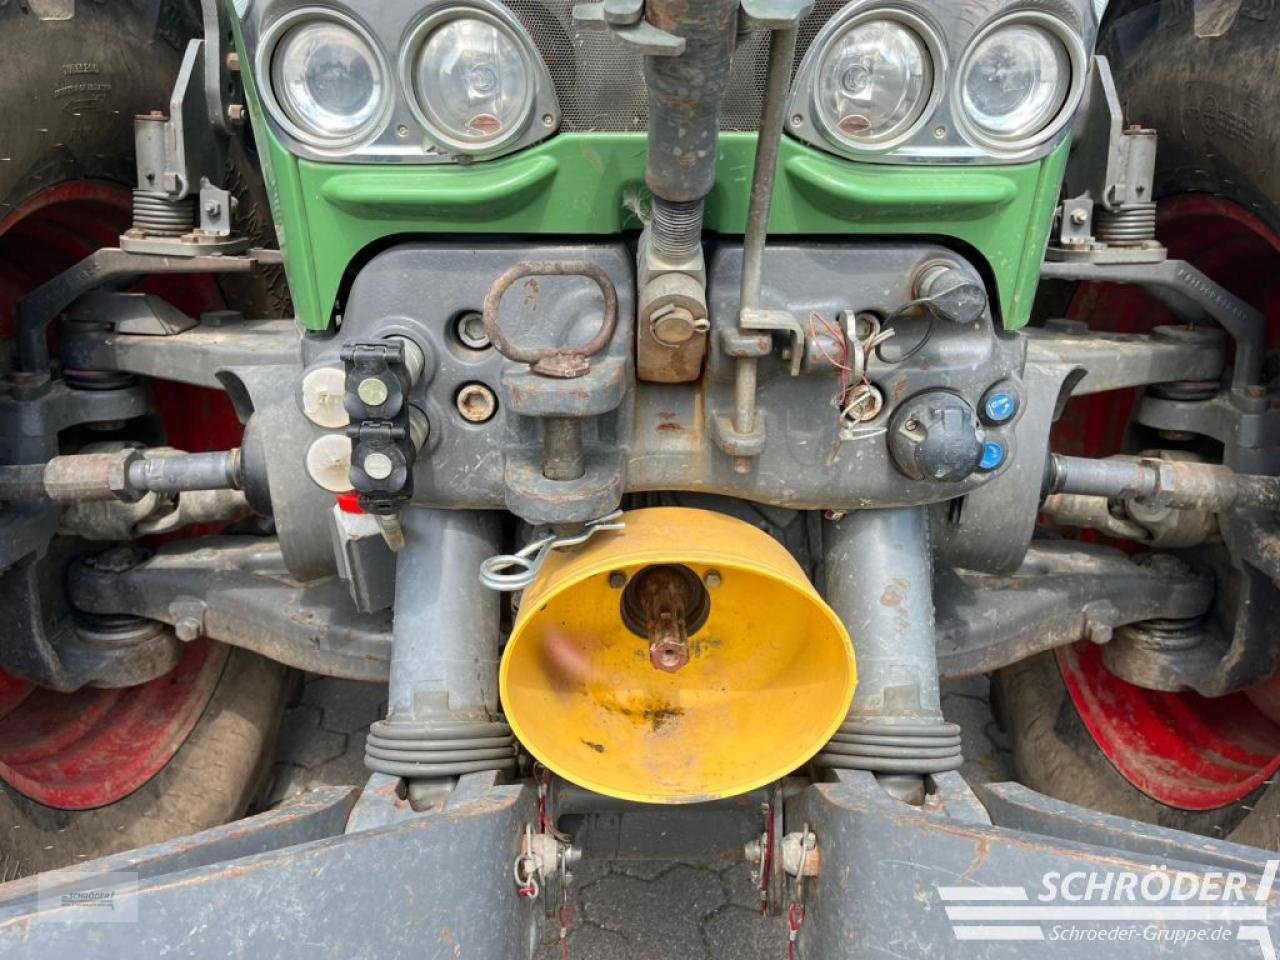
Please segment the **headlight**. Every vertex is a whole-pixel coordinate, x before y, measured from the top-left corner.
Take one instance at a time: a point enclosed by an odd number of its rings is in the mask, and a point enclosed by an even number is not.
[[[819,60],[814,89],[814,111],[828,134],[853,146],[878,147],[902,138],[918,123],[931,98],[934,86],[934,69],[931,52],[919,33],[906,24],[889,18],[857,21],[833,37]]]
[[[387,111],[388,99],[386,72],[372,42],[352,24],[336,20],[326,13],[304,10],[279,25],[270,60],[270,91],[282,120],[298,138],[321,147],[338,147],[351,144],[367,135]]]
[[[993,25],[979,35],[962,61],[959,83],[959,97],[962,114],[974,138],[987,145],[1015,149],[1039,142],[1055,132],[1067,118],[1067,102],[1074,99],[1083,82],[1084,55],[1079,41],[1061,22],[1042,14],[1027,12]]]
[[[520,135],[529,123],[533,110],[536,79],[535,53],[526,37],[487,9],[459,7],[436,13],[422,23],[406,47],[406,80],[425,127],[441,144],[459,152],[493,149]]]

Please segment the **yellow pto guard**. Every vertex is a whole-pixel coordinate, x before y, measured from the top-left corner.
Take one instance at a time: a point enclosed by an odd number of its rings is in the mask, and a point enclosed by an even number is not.
[[[782,545],[748,523],[711,511],[682,508],[656,508],[629,512],[622,531],[598,536],[575,550],[552,553],[525,594],[501,664],[500,687],[505,715],[523,745],[552,771],[590,790],[623,799],[655,803],[691,803],[740,794],[778,779],[807,762],[837,731],[851,704],[856,678],[853,650],[847,631]]]

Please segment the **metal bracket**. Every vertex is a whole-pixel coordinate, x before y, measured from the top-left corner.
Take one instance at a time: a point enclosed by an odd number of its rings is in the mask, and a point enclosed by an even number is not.
[[[1047,262],[1042,265],[1041,279],[1087,280],[1135,284],[1162,295],[1162,302],[1189,322],[1194,322],[1206,314],[1221,325],[1237,343],[1232,385],[1233,391],[1259,384],[1265,351],[1266,321],[1262,313],[1224,288],[1189,263],[1179,260],[1163,260],[1153,263],[1101,264],[1087,261]]]
[[[790,352],[790,376],[796,376],[800,374],[806,351],[806,330],[799,320],[788,310],[744,309],[740,315],[739,329],[779,331],[789,334],[791,339]]]
[[[684,53],[686,44],[685,39],[651,25],[635,8],[643,5],[632,0],[605,0],[601,2],[578,4],[573,9],[573,20],[586,29],[607,30],[620,42],[647,56],[679,56]]]
[[[72,267],[43,284],[19,301],[17,309],[19,366],[24,372],[43,373],[49,368],[49,355],[44,333],[58,314],[84,294],[119,278],[156,274],[250,273],[263,264],[280,262],[279,250],[250,250],[243,256],[202,256],[174,257],[131,252],[117,248],[104,248],[96,251]]]
[[[1057,261],[1085,260],[1097,263],[1159,262],[1167,257],[1166,249],[1155,240],[1153,189],[1157,136],[1154,130],[1124,123],[1123,111],[1106,57],[1096,56],[1090,78],[1088,99],[1065,176],[1066,199],[1061,206],[1058,239],[1046,252],[1047,259]]]
[[[811,11],[814,5],[813,0],[741,0],[741,14],[740,27],[749,30],[782,30],[797,27],[802,19]]]

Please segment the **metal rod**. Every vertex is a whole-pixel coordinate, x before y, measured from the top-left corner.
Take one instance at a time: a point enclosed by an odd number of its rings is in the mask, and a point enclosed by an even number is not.
[[[49,500],[60,503],[120,499],[135,499],[148,492],[171,494],[193,491],[241,489],[242,470],[241,451],[236,448],[226,451],[192,454],[149,455],[154,451],[130,449],[111,452],[55,456],[45,463],[0,467],[0,501],[29,500]]]
[[[183,454],[175,456],[146,458],[132,462],[128,468],[129,485],[139,491],[149,491],[161,493],[177,493],[185,491],[231,489],[239,489],[241,485],[241,463],[240,450],[236,448],[228,451]]]
[[[750,200],[744,239],[741,284],[739,326],[742,312],[759,308],[763,281],[763,262],[786,106],[799,31],[793,27],[774,31],[771,38],[766,93],[756,149]],[[734,428],[740,434],[749,434],[755,427],[756,411],[757,357],[739,357],[736,363]],[[743,474],[750,470],[750,457],[735,457],[735,470]]]
[[[1280,510],[1280,477],[1238,474],[1225,466],[1182,461],[1149,459],[1093,459],[1054,454],[1050,459],[1046,492],[1105,497],[1109,499],[1138,499],[1165,506],[1208,510],[1219,512],[1232,508]]]
[[[549,417],[544,419],[544,439],[543,476],[550,480],[569,481],[580,479],[585,474],[586,468],[582,421],[575,418]]]

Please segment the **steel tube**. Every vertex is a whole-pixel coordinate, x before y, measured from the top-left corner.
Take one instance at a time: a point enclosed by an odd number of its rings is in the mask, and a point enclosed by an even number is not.
[[[1050,460],[1047,481],[1048,492],[1103,497],[1110,499],[1137,499],[1159,505],[1219,512],[1233,508],[1280,510],[1280,477],[1238,474],[1225,466],[1173,460],[1148,459],[1093,459],[1054,454]]]
[[[586,471],[582,422],[579,418],[549,417],[544,420],[544,439],[543,474],[548,480],[569,481],[580,479]]]
[[[934,637],[933,578],[929,521],[924,507],[857,511],[826,527],[827,600],[845,624],[855,644],[858,667],[858,685],[850,716],[880,721],[915,721],[940,719],[942,715]]]
[[[656,198],[677,203],[699,201],[711,191],[715,182],[721,100],[729,80],[739,0],[649,0],[645,6],[645,17],[654,27],[685,38],[685,51],[679,56],[646,56],[644,70],[649,99],[648,156],[645,180]]]
[[[241,489],[241,458],[239,448],[226,451],[146,458],[132,462],[128,468],[128,481],[130,486],[139,492],[178,493],[186,491],[232,489]]]
[[[393,722],[435,720],[487,722],[498,715],[499,595],[482,587],[477,577],[481,561],[499,552],[498,522],[493,514],[476,511],[453,511],[410,507],[401,514],[406,546],[397,556],[393,635],[388,697],[389,717]]]

